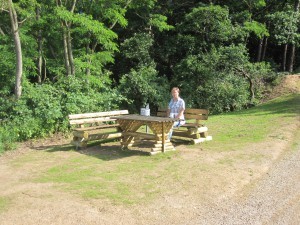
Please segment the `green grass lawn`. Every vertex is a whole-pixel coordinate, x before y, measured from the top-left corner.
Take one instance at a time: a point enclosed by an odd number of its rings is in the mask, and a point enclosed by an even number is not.
[[[206,124],[209,128],[209,132],[213,137],[213,141],[204,143],[202,145],[206,150],[215,151],[235,151],[246,145],[263,141],[269,136],[272,135],[272,131],[280,129],[285,124],[289,124],[294,123],[297,118],[296,117],[300,115],[300,95],[288,95],[273,100],[255,107],[249,109],[236,112],[213,116],[210,117]],[[279,135],[277,138],[284,138]]]
[[[149,201],[160,193],[172,192],[172,185],[184,190],[190,184],[190,173],[198,177],[215,169],[222,169],[233,164],[237,160],[242,163],[247,160],[257,161],[262,160],[263,156],[259,154],[248,154],[243,152],[243,148],[254,143],[262,142],[272,135],[273,131],[279,129],[286,124],[291,124],[299,119],[300,105],[300,95],[288,95],[247,110],[219,115],[210,116],[206,124],[209,129],[209,134],[213,136],[214,140],[196,145],[186,145],[192,151],[204,151],[210,154],[217,154],[223,152],[241,152],[235,157],[224,157],[215,162],[207,162],[200,158],[192,161],[186,160],[180,150],[180,146],[176,147],[178,151],[151,156],[133,151],[121,151],[117,144],[109,148],[100,148],[96,150],[82,152],[76,151],[74,147],[69,145],[40,151],[31,152],[14,160],[13,165],[20,169],[29,165],[35,167],[35,178],[29,182],[46,183],[53,183],[58,189],[89,199],[106,199],[118,204],[135,204]],[[4,199],[0,199],[0,209],[6,204]],[[279,136],[275,138],[285,138]]]

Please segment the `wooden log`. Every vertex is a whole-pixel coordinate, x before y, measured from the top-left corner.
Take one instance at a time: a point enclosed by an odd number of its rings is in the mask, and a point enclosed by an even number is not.
[[[172,136],[172,137],[175,136],[185,137],[189,138],[193,138],[194,137],[194,133],[193,135],[190,134],[186,131],[178,130],[174,130]]]
[[[83,124],[90,124],[94,123],[101,122],[116,121],[116,119],[112,119],[109,117],[101,117],[97,118],[88,118],[82,119],[70,120],[70,125],[74,125],[78,124],[76,125]]]
[[[201,142],[203,142],[212,140],[212,136],[207,136],[206,138],[202,138],[194,139],[192,140],[193,144],[203,143]]]
[[[212,136],[207,136],[206,139],[206,141],[211,141],[213,139]]]
[[[162,145],[164,144],[157,143],[153,145],[156,147],[156,148],[164,146]],[[168,142],[170,143],[165,143],[164,147],[165,145],[165,147],[168,146],[173,146],[172,143]]]
[[[181,128],[197,128],[203,125],[199,125],[198,123],[188,123],[181,125],[180,129]]]
[[[208,118],[208,116],[207,115],[203,115],[189,114],[185,114],[185,119],[189,120],[190,119],[205,120],[209,119]]]
[[[199,109],[187,108],[184,113],[187,114],[201,114],[208,115],[209,111],[208,109]]]
[[[119,124],[102,124],[104,125],[94,126],[88,127],[78,128],[72,129],[75,131],[83,131],[96,130],[100,130],[100,129],[102,130],[108,128],[115,128],[119,127]]]
[[[162,144],[162,140],[159,140],[155,142],[158,144]],[[168,140],[165,140],[165,144],[170,143],[171,143],[170,140],[166,139]]]
[[[190,135],[200,133],[207,132],[208,130],[208,128],[204,126],[205,127],[193,128],[188,129],[188,132]]]
[[[165,151],[170,150],[175,150],[175,149],[173,145],[171,146],[165,146],[164,149]],[[155,147],[150,150],[155,152],[156,151],[162,151],[162,147]]]
[[[131,136],[139,138],[147,139],[151,140],[155,140],[156,136],[155,138],[156,135],[147,133],[135,132],[127,131],[122,134],[125,136]]]
[[[73,136],[76,137],[81,138],[88,139],[89,135],[89,133],[84,131],[73,131]]]
[[[115,116],[121,115],[128,114],[128,110],[114,110],[116,111],[101,112],[91,113],[77,114],[73,114],[68,116],[70,120],[75,119],[91,118],[98,117]]]
[[[148,154],[153,155],[155,155],[163,152],[159,151],[154,152],[152,151]]]
[[[193,139],[192,142],[194,144],[196,144],[201,143],[205,141],[205,138],[201,138],[197,139]]]
[[[200,136],[204,138],[208,137],[208,132],[204,132],[200,133]]]
[[[103,134],[89,134],[88,139],[88,140],[92,140],[105,139],[117,138],[122,136],[122,133],[103,133],[105,134],[101,133]]]

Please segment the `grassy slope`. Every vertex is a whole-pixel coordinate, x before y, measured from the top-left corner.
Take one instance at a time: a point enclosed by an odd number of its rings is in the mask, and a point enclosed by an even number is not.
[[[255,156],[251,156],[236,158],[222,158],[217,162],[208,162],[201,154],[200,149],[207,154],[215,154],[233,152],[242,152],[244,148],[254,143],[264,142],[273,132],[288,124],[292,124],[299,120],[300,110],[300,95],[287,95],[251,109],[221,115],[211,116],[208,121],[209,132],[213,137],[213,141],[184,147],[199,154],[194,160],[186,160],[184,152],[180,151],[179,145],[176,152],[149,156],[131,151],[122,151],[115,145],[91,151],[77,152],[72,146],[64,146],[60,148],[54,148],[43,151],[34,151],[23,155],[11,162],[14,167],[20,170],[25,169],[29,166],[35,173],[35,177],[30,179],[26,182],[52,183],[58,188],[82,197],[92,199],[97,198],[110,200],[118,204],[130,204],[147,202],[154,198],[160,193],[172,193],[172,190],[187,189],[192,185],[186,172],[190,170],[193,176],[206,177],[212,176],[211,171],[215,172],[214,176],[221,176],[222,170],[233,163],[233,160],[239,160],[239,164],[246,160],[255,160]],[[0,207],[6,202],[0,197]],[[208,183],[194,185],[208,185],[212,185]]]
[[[279,129],[285,125],[294,123],[294,122],[300,114],[300,95],[285,95],[287,96],[280,97],[266,103],[250,109],[237,112],[229,113],[217,116],[211,116],[207,124],[212,134],[214,139],[213,143],[205,143],[204,145],[206,150],[222,151],[233,150],[237,150],[243,146],[258,142],[263,141],[269,136],[272,135],[272,131]]]

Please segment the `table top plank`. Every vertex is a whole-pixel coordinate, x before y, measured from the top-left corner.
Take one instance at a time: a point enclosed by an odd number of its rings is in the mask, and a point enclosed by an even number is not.
[[[128,115],[124,115],[112,117],[114,119],[131,120],[141,121],[154,122],[162,123],[165,122],[174,122],[178,120],[174,118],[163,117],[151,116],[144,116],[136,114],[130,114]]]

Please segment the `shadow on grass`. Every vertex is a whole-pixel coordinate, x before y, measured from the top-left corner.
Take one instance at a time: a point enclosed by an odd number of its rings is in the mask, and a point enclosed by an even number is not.
[[[151,149],[153,146],[153,141],[143,141],[140,143],[136,144],[131,147],[122,149],[119,141],[115,139],[113,140],[103,140],[93,141],[89,142],[87,147],[76,150],[75,146],[69,144],[53,144],[33,147],[33,149],[38,150],[45,151],[50,153],[55,152],[65,152],[72,151],[77,152],[81,154],[94,157],[106,161],[135,156],[150,156]],[[188,145],[189,142],[181,140],[172,140],[173,146]]]
[[[36,147],[33,149],[40,150],[44,150],[47,152],[58,152],[73,151],[78,152],[82,154],[98,158],[102,160],[114,160],[127,157],[138,156],[150,156],[150,151],[152,146],[150,142],[143,142],[137,145],[127,148],[122,149],[119,141],[113,140],[101,140],[99,141],[89,142],[87,147],[76,150],[75,146],[70,144],[58,145],[52,145]]]

